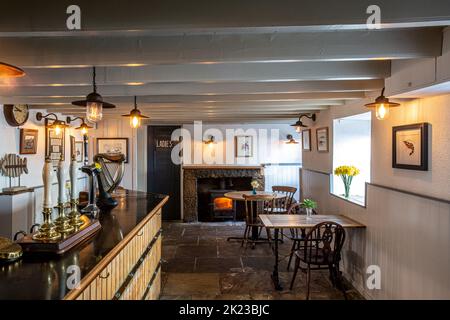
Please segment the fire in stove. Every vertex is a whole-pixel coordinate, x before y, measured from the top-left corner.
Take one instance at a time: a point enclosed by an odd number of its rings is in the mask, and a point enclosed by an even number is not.
[[[214,210],[233,210],[233,202],[231,199],[224,197],[218,197],[214,199],[213,200]]]

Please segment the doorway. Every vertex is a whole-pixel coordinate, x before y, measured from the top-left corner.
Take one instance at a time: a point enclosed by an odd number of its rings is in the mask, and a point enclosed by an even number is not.
[[[162,216],[163,220],[181,220],[180,195],[180,165],[174,164],[171,158],[172,149],[179,141],[171,141],[171,135],[173,131],[180,128],[179,126],[148,126],[147,147],[148,156],[147,171],[147,191],[162,194],[169,195],[169,200],[162,210]]]

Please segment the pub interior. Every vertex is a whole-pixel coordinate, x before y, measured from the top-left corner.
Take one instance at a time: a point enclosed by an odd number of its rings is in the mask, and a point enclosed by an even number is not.
[[[369,300],[450,299],[450,1],[407,1],[302,1],[275,0],[158,1],[38,1],[27,4],[6,0],[0,6],[0,300]]]

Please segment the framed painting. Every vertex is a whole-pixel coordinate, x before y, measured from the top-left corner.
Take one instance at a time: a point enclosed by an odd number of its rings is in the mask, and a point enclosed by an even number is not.
[[[302,130],[302,146],[304,151],[311,151],[311,130],[309,129],[305,129],[307,130]]]
[[[103,153],[112,155],[115,154],[124,154],[125,158],[125,163],[128,163],[128,138],[97,138],[97,153]]]
[[[36,154],[37,152],[38,134],[38,130],[32,129],[20,129],[20,148],[19,153],[22,154]]]
[[[424,171],[428,171],[428,131],[429,123],[419,123],[416,124],[393,127],[392,134],[392,167],[395,168]]]
[[[79,163],[83,162],[84,156],[84,145],[83,141],[75,141],[75,158],[78,163]]]
[[[252,157],[253,155],[253,136],[235,136],[235,156],[238,157]]]
[[[59,160],[65,160],[65,128],[61,128],[59,133],[53,128],[46,127],[45,144],[46,144],[45,157],[51,159],[54,166],[58,164]]]
[[[324,127],[322,128],[317,128],[316,131],[316,135],[317,151],[320,152],[329,152],[329,134],[328,127]]]
[[[73,159],[75,158],[75,138],[74,136],[70,136],[70,158]]]

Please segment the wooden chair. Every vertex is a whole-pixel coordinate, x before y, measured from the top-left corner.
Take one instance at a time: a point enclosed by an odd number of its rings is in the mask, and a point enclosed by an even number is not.
[[[272,186],[272,191],[285,196],[284,198],[276,199],[274,202],[274,206],[272,212],[272,213],[277,214],[286,214],[291,205],[293,204],[294,196],[298,188],[286,186]],[[269,205],[265,208],[268,209]]]
[[[290,230],[289,228],[289,233],[284,235],[286,237],[292,241],[292,245],[288,262],[287,269],[289,271],[292,259],[295,252],[295,251],[299,249],[301,241],[305,241],[304,240],[306,236],[306,229],[302,228],[291,228]],[[291,205],[291,206],[288,210],[287,214],[301,214],[306,215],[306,210],[301,205],[301,203],[296,203]],[[313,208],[313,214],[316,215],[317,213]]]
[[[295,263],[295,268],[290,287],[291,291],[298,271],[300,269],[307,274],[307,290],[306,299],[309,299],[310,291],[311,270],[329,269],[330,273],[330,277],[334,286],[338,285],[343,291],[345,299],[346,298],[341,281],[341,276],[339,270],[339,264],[341,257],[341,252],[345,239],[345,231],[342,226],[334,222],[323,222],[318,224],[308,232],[299,249],[295,253],[296,258]],[[307,266],[301,266],[302,263]]]
[[[262,223],[259,218],[259,214],[262,213],[270,214],[273,212],[264,210],[264,203],[269,203],[271,208],[273,208],[273,204],[275,197],[271,195],[245,195],[244,193],[243,197],[245,201],[245,219],[246,225],[242,242],[242,247],[245,243],[245,247],[247,247],[248,242],[252,242],[252,247],[253,249],[256,243],[268,242],[271,247],[271,238],[270,233],[268,228],[265,228],[263,224]],[[259,235],[264,227],[266,230],[267,235],[267,239],[259,239]],[[252,237],[251,233],[253,228],[258,228],[258,238],[256,239]]]

